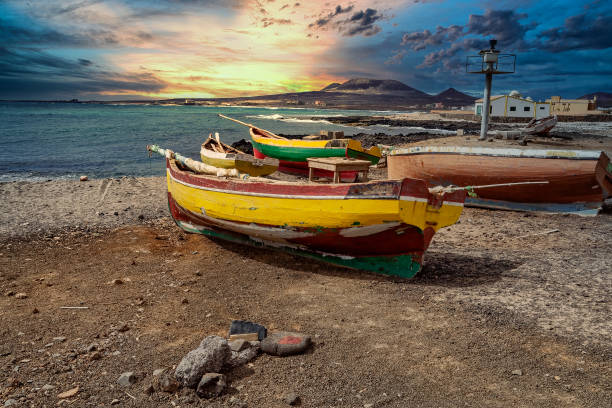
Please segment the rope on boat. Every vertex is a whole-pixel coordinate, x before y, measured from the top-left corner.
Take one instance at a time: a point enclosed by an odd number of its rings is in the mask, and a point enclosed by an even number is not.
[[[435,194],[439,194],[463,190],[467,192],[470,197],[477,197],[476,193],[472,190],[476,189],[480,189],[500,187],[514,186],[518,185],[541,184],[548,184],[550,181],[531,181],[527,182],[523,182],[507,183],[484,185],[476,186],[437,186],[429,189],[430,193]]]
[[[241,173],[236,169],[228,169],[220,168],[203,163],[184,156],[169,149],[165,149],[155,145],[148,145],[147,149],[150,153],[155,152],[168,159],[173,159],[179,162],[191,170],[197,173],[215,175],[221,177],[232,177],[244,179],[248,179],[250,175]]]

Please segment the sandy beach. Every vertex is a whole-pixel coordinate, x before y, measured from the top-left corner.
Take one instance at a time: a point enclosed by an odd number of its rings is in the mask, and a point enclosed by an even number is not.
[[[599,407],[612,405],[609,381],[612,325],[610,314],[612,254],[612,215],[603,213],[593,218],[466,209],[459,223],[438,233],[427,253],[425,270],[411,281],[337,268],[276,252],[243,247],[184,233],[175,226],[168,214],[164,177],[0,183],[3,200],[0,223],[1,400],[13,399],[23,406],[109,406],[113,400],[120,406],[287,406],[282,397],[291,391],[300,396],[302,407],[399,407],[484,406]],[[306,354],[283,358],[261,355],[249,365],[228,373],[229,391],[213,401],[201,400],[186,389],[175,394],[145,392],[156,368],[173,367],[208,334],[226,335],[231,319],[248,319],[274,329],[299,331],[313,335],[314,347]],[[125,371],[135,371],[139,380],[128,391],[117,386],[117,378]],[[79,386],[74,397],[60,400],[57,394]]]

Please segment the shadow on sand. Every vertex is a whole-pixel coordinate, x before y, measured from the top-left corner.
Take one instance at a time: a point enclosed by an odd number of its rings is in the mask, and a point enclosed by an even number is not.
[[[289,276],[298,279],[305,277],[298,273],[314,273],[329,276],[368,281],[376,280],[419,285],[433,285],[447,287],[464,287],[488,284],[499,280],[503,272],[519,267],[521,261],[499,260],[478,256],[436,252],[427,252],[425,258],[425,265],[421,272],[410,280],[396,277],[338,267],[330,264],[291,254],[271,248],[257,248],[212,238],[215,243],[227,250],[243,257],[275,267],[282,268],[294,273]]]

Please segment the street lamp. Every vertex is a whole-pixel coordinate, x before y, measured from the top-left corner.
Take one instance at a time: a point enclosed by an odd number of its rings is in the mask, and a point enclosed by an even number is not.
[[[512,54],[501,54],[495,47],[497,40],[491,38],[490,42],[490,49],[481,50],[478,56],[468,56],[466,60],[466,73],[485,74],[485,85],[483,101],[483,105],[481,113],[482,118],[480,135],[479,140],[485,140],[487,135],[490,110],[490,102],[492,82],[492,78],[493,74],[507,74],[515,72],[515,65],[516,55]]]

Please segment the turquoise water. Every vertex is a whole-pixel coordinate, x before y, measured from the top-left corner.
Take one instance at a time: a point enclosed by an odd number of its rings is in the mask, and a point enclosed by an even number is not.
[[[67,103],[26,103],[0,102],[0,181],[31,180],[43,180],[61,178],[75,178],[82,174],[93,178],[127,176],[164,175],[164,160],[158,156],[150,159],[146,151],[146,144],[157,144],[198,160],[200,145],[210,132],[219,132],[222,141],[230,144],[243,138],[249,139],[248,128],[216,116],[221,113],[258,126],[276,133],[289,134],[307,134],[318,133],[321,129],[343,131],[348,135],[361,132],[374,133],[383,131],[387,133],[406,132],[405,128],[372,127],[358,128],[336,125],[317,119],[325,116],[376,115],[387,114],[391,112],[228,107],[126,105],[75,104]]]

